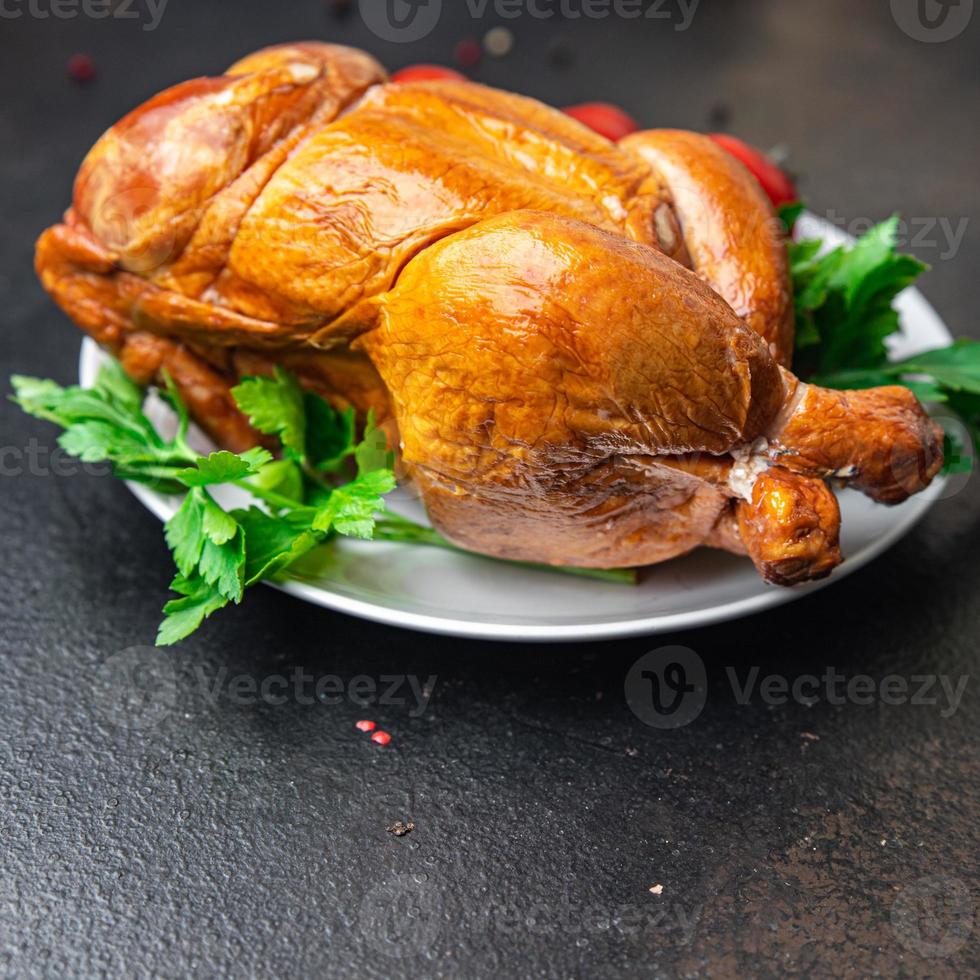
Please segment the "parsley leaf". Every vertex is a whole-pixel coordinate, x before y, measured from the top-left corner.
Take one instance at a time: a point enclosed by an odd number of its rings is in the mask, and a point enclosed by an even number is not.
[[[264,433],[279,436],[287,457],[301,463],[315,473],[335,473],[340,471],[345,460],[355,452],[356,423],[354,410],[351,406],[342,412],[336,410],[318,394],[303,391],[294,376],[276,365],[274,377],[257,377],[246,379],[231,390],[236,402],[255,428]]]
[[[163,610],[165,617],[159,628],[156,640],[158,647],[171,645],[185,638],[196,630],[202,624],[203,620],[227,604],[229,600],[213,586],[209,585],[199,576],[187,578],[178,574],[169,587],[181,597],[167,602]]]
[[[292,503],[304,503],[304,486],[303,471],[297,462],[291,459],[282,459],[272,461],[262,466],[248,478],[248,484],[260,491],[264,490],[285,498]]]
[[[898,293],[912,283],[927,267],[910,256],[897,254],[895,248],[898,219],[896,215],[872,229],[852,246],[841,246],[821,255],[821,242],[811,241],[789,244],[790,265],[794,284],[797,352],[794,368],[798,374],[822,376],[839,370],[872,368],[887,362],[886,337],[899,330],[899,320],[893,302]]]
[[[962,418],[980,452],[980,343],[967,339],[896,362],[889,361],[885,339],[901,329],[894,299],[928,267],[912,257],[896,253],[896,235],[898,223],[897,215],[875,227],[853,244],[827,250],[819,239],[788,243],[794,292],[796,327],[794,370],[799,376],[823,386],[844,389],[899,384],[909,388],[924,402],[944,403]]]
[[[195,461],[194,466],[178,471],[174,476],[187,487],[201,487],[212,484],[228,483],[260,471],[261,467],[273,460],[272,454],[261,448],[255,448],[238,455],[225,451],[212,452],[208,457],[202,457]]]
[[[300,460],[306,460],[306,417],[303,391],[295,377],[277,365],[274,370],[274,377],[258,377],[248,378],[232,389],[232,394],[238,406],[253,426],[261,432],[279,437],[288,456]]]
[[[258,508],[252,507],[247,510],[236,511],[235,515],[245,534],[246,552],[245,582],[248,586],[277,574],[324,540],[323,536],[315,533],[308,526],[272,516]]]
[[[803,201],[794,201],[779,206],[777,209],[778,216],[787,234],[791,234],[796,222],[805,210],[805,205]]]
[[[359,474],[365,474],[377,470],[394,470],[394,453],[389,449],[387,439],[383,431],[376,426],[374,412],[369,410],[361,442],[357,445],[354,451],[355,460]]]
[[[367,539],[372,537],[375,524],[374,515],[385,508],[383,496],[395,488],[395,475],[389,470],[374,470],[360,475],[353,481],[332,491],[326,501],[317,511],[311,523],[313,530],[325,532],[334,530],[343,535]]]
[[[304,400],[307,421],[306,456],[311,466],[319,472],[334,473],[341,469],[346,458],[353,454],[355,439],[355,411],[351,406],[343,412],[337,412],[321,397],[313,393],[306,393]]]
[[[917,354],[890,366],[890,370],[902,373],[930,375],[944,390],[956,392],[968,392],[975,395],[980,394],[980,342],[970,339],[962,338],[946,348],[936,349]]]
[[[186,579],[197,575],[228,599],[237,602],[241,600],[244,583],[245,545],[244,534],[235,518],[223,510],[203,488],[195,486],[190,489],[177,512],[165,523],[165,536],[179,571]]]

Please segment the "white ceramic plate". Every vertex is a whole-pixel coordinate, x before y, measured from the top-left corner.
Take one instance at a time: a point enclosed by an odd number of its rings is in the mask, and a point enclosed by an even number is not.
[[[843,563],[828,580],[791,589],[765,585],[749,560],[706,549],[643,571],[638,586],[612,584],[545,571],[527,569],[429,547],[343,540],[328,548],[315,570],[276,586],[306,601],[375,621],[425,631],[478,638],[529,641],[590,640],[657,633],[719,622],[772,608],[838,581],[875,558],[910,530],[942,493],[942,480],[936,480],[929,489],[896,507],[886,508],[852,491],[841,492]],[[909,289],[899,298],[904,333],[894,339],[893,352],[900,357],[951,342],[951,334],[918,290]],[[849,240],[838,228],[806,214],[797,228],[801,237],[822,237],[833,245]],[[159,518],[166,520],[176,510],[176,500],[131,483],[131,491]],[[104,354],[88,339],[81,351],[80,382],[91,385]],[[392,509],[416,520],[425,520],[420,507],[399,490],[391,499]],[[166,425],[168,409],[158,399],[151,412],[156,422]],[[197,434],[199,449],[208,450],[207,440]],[[231,488],[225,500],[239,502]]]

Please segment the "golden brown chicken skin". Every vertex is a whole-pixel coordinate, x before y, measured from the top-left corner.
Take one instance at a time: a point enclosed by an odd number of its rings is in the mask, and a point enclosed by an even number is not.
[[[40,236],[36,262],[41,281],[61,307],[144,384],[170,372],[198,421],[219,443],[240,450],[258,439],[229,396],[238,378],[284,365],[337,406],[375,411],[387,424],[435,525],[465,548],[502,557],[592,567],[643,566],[706,544],[748,554],[767,580],[788,585],[826,575],[839,561],[839,510],[825,480],[840,480],[891,504],[926,486],[941,464],[940,433],[911,395],[897,388],[841,393],[801,384],[785,369],[791,355],[791,292],[784,244],[767,201],[747,172],[701,136],[652,130],[615,145],[539,102],[462,81],[387,85],[382,67],[360,51],[310,42],[268,48],[236,63],[224,76],[177,85],[133,112],[102,136],[81,167],[67,219]]]
[[[764,191],[747,169],[705,135],[677,130],[653,130],[632,134],[621,141],[620,146],[639,155],[663,176],[674,205],[691,266],[770,346],[771,354],[783,365],[789,367],[793,350],[793,306],[783,226]]]

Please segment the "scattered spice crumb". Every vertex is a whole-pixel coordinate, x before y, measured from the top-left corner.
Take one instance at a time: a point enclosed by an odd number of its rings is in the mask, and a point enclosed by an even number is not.
[[[385,731],[381,730],[378,730],[371,735],[371,740],[380,745],[385,746],[389,744],[391,740],[391,735]]]
[[[95,65],[93,59],[87,54],[78,53],[73,55],[68,59],[67,68],[70,77],[77,82],[84,83],[92,80],[95,75]]]
[[[635,757],[639,755],[639,751],[636,747],[628,746],[624,749],[626,754],[631,757]]]
[[[514,33],[505,27],[499,26],[490,29],[485,35],[483,39],[484,50],[492,57],[504,57],[509,54],[514,45]]]
[[[462,40],[456,45],[454,54],[456,62],[463,68],[473,68],[477,66],[482,59],[483,49],[479,42],[471,38]]]
[[[724,102],[717,102],[710,107],[708,115],[708,125],[713,130],[727,130],[731,124],[732,118],[732,109],[730,105]]]
[[[402,837],[412,832],[417,825],[411,821],[406,822],[396,821],[386,828],[387,832],[397,837]]]
[[[370,720],[364,719],[365,720],[360,720],[355,723],[355,727],[362,732],[372,732],[377,726],[375,722]]]
[[[574,51],[569,42],[564,38],[559,37],[553,41],[548,50],[548,59],[552,66],[558,69],[567,69],[574,63],[575,57]]]
[[[649,892],[653,894],[658,896],[663,893],[664,887],[662,884],[655,884],[649,888]]]

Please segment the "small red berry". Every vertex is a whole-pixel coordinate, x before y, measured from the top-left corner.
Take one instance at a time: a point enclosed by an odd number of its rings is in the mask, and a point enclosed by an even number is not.
[[[631,116],[615,105],[601,102],[591,102],[564,108],[564,112],[601,135],[614,142],[638,130],[639,126]]]
[[[385,746],[389,744],[391,740],[391,735],[385,731],[381,730],[378,730],[371,735],[371,740],[376,743],[382,746]]]
[[[466,39],[461,41],[456,45],[455,52],[455,59],[460,66],[464,68],[472,68],[479,64],[482,58],[483,53],[483,49],[480,43],[473,39]]]
[[[356,722],[355,727],[362,732],[368,732],[372,731],[377,727],[375,722],[368,720],[360,720]]]
[[[68,59],[67,66],[69,75],[77,82],[84,83],[93,79],[95,75],[95,65],[93,59],[88,55],[79,53],[73,55]]]
[[[418,64],[405,67],[392,75],[390,81],[394,83],[448,79],[453,80],[466,80],[464,75],[451,68],[432,64]]]
[[[793,202],[799,199],[799,194],[789,176],[761,151],[738,138],[727,134],[716,134],[708,134],[713,141],[741,162],[756,178],[775,206]]]

